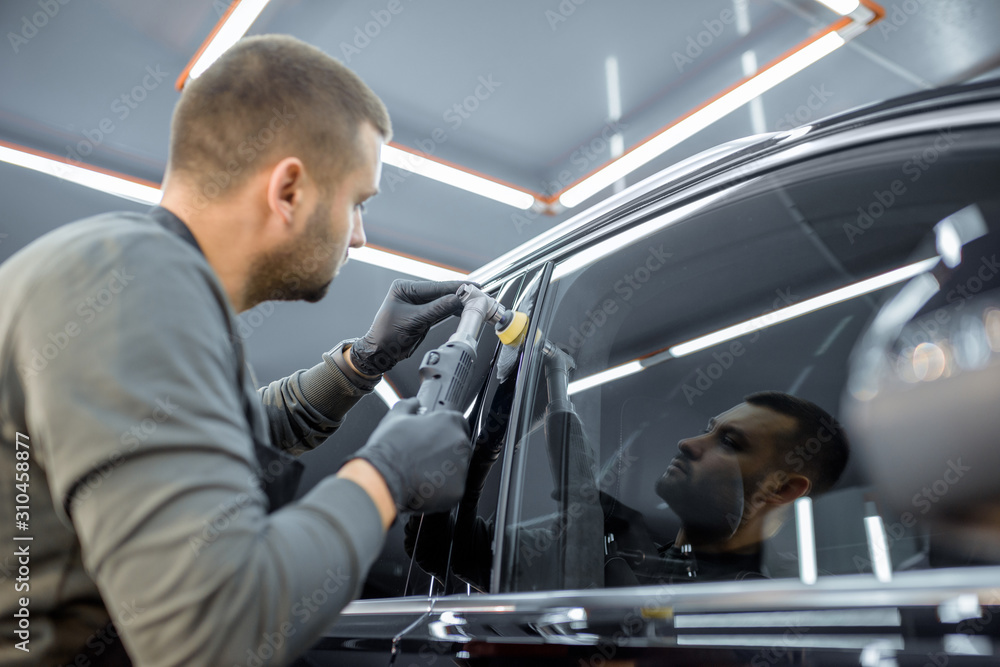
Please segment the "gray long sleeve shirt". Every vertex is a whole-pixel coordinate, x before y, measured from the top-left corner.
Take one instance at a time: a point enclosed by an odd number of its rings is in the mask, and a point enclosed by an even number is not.
[[[385,538],[375,504],[359,486],[346,480],[328,477],[299,501],[271,513],[259,483],[253,441],[262,439],[295,454],[315,447],[338,427],[348,409],[367,392],[346,378],[329,352],[318,365],[256,391],[245,378],[241,346],[234,346],[234,316],[219,279],[199,251],[143,214],[115,213],[69,224],[35,241],[0,266],[0,556],[0,664],[73,664],[83,646],[98,656],[110,646],[116,629],[136,665],[284,664],[316,641],[346,603],[356,595]],[[245,410],[241,392],[252,400],[253,410]]]

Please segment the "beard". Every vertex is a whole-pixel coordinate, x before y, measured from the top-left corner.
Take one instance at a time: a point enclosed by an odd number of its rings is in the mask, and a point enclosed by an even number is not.
[[[300,235],[257,257],[253,262],[246,294],[246,302],[252,306],[269,300],[288,301],[302,300],[313,303],[320,301],[327,293],[334,276],[342,262],[341,257],[347,249],[336,243],[327,212],[331,209],[328,203],[321,201],[307,220],[305,227]]]
[[[714,479],[690,479],[690,465],[687,473],[677,474],[666,473],[656,482],[655,489],[658,496],[663,499],[680,519],[689,537],[704,542],[724,541],[732,537],[739,527],[743,516],[745,504],[743,481],[738,473],[738,468]]]

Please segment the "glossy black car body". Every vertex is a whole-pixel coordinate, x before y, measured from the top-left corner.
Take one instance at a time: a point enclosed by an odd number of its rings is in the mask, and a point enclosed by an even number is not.
[[[658,530],[676,529],[667,518],[654,522],[645,463],[619,471],[633,442],[625,431],[658,414],[677,424],[678,433],[663,437],[670,447],[685,430],[756,389],[777,388],[808,395],[835,413],[847,380],[847,358],[874,311],[899,284],[898,280],[792,320],[787,309],[927,260],[927,238],[935,222],[974,202],[994,232],[1000,220],[1000,81],[911,96],[831,118],[807,127],[739,140],[691,158],[601,203],[471,275],[506,305],[529,311],[533,328],[519,358],[501,352],[490,332],[480,341],[476,393],[469,412],[480,454],[465,508],[493,531],[472,536],[469,522],[452,516],[440,527],[411,522],[409,536],[439,560],[434,579],[406,554],[403,519],[389,533],[385,556],[373,569],[364,597],[348,607],[308,658],[319,664],[470,665],[752,664],[920,665],[993,664],[1000,646],[1000,566],[971,554],[947,554],[948,535],[921,528],[922,501],[902,510],[881,501],[858,456],[828,501],[816,500],[816,530],[822,564],[816,583],[804,583],[794,552],[794,536],[776,534],[787,546],[768,565],[769,578],[620,587],[586,563],[596,542],[611,534],[587,518],[550,525],[560,510],[539,447],[547,403],[541,345],[547,337],[575,357],[574,382],[631,363],[643,372],[573,394],[603,475],[601,490],[645,514]],[[887,535],[892,577],[877,576],[860,519],[878,516]],[[534,562],[526,554],[524,536],[545,523],[555,538]],[[714,347],[683,354],[678,343],[744,325]],[[401,394],[415,394],[416,371],[411,363],[392,377]],[[434,331],[422,349],[441,343],[451,331]]]

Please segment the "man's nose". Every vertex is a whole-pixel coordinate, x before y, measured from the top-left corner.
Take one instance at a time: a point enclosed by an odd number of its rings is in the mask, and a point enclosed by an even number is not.
[[[364,230],[362,218],[360,213],[358,213],[357,220],[353,227],[350,242],[350,247],[355,248],[360,248],[366,245],[366,235]]]
[[[703,451],[703,447],[699,438],[688,438],[678,441],[678,448],[681,453],[688,458],[694,460],[699,459]]]

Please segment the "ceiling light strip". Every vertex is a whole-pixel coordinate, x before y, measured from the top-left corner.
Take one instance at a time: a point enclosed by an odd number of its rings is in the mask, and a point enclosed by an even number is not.
[[[936,256],[835,290],[723,329],[671,347],[667,350],[675,358],[685,356],[702,350],[836,304],[907,280],[929,270],[940,260]]]
[[[843,16],[848,16],[860,7],[860,0],[819,0],[817,1],[826,6],[833,11],[842,15]]]
[[[642,371],[644,368],[638,360],[619,365],[580,380],[568,383],[568,394],[571,395]]]
[[[836,30],[851,24],[851,19],[844,18],[764,68],[690,112],[648,139],[634,147],[615,160],[567,188],[559,197],[558,202],[568,208],[577,206],[613,183],[653,160],[672,148],[831,53],[847,42]]]
[[[809,496],[797,498],[793,505],[795,513],[799,571],[799,577],[803,584],[811,585],[816,583],[818,573],[814,526],[812,501]]]
[[[636,373],[670,359],[678,358],[804,315],[890,286],[917,276],[933,268],[939,261],[939,257],[932,257],[844,287],[700,337],[684,343],[656,351],[569,384],[569,394],[573,394]]]
[[[864,522],[870,557],[874,574],[879,582],[886,583],[892,581],[892,568],[888,544],[883,522],[880,515],[866,516]]]
[[[152,205],[159,204],[161,194],[157,184],[133,178],[91,166],[84,167],[73,164],[57,156],[0,141],[0,161],[36,171],[89,188],[141,203]]]
[[[361,248],[353,248],[348,251],[350,259],[428,280],[444,281],[465,279],[468,274],[451,267],[434,263],[412,256],[384,249],[377,246],[367,245]]]
[[[178,90],[182,89],[188,78],[197,78],[229,48],[243,36],[270,0],[234,0],[231,4],[179,76],[175,84]]]
[[[467,191],[526,211],[535,204],[536,196],[528,191],[522,190],[489,177],[474,172],[466,168],[424,155],[397,144],[391,143],[382,147],[382,159],[384,163]]]
[[[152,206],[160,203],[162,194],[158,186],[154,183],[96,167],[75,165],[58,156],[0,141],[0,161],[36,171],[104,193]],[[351,259],[427,280],[463,280],[468,274],[453,267],[435,263],[413,256],[395,252],[376,246],[366,246],[359,249],[351,249],[348,254]]]

